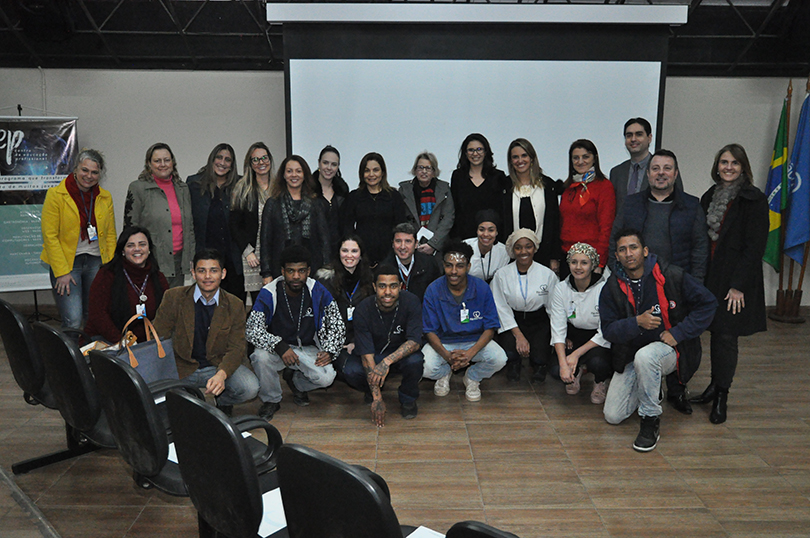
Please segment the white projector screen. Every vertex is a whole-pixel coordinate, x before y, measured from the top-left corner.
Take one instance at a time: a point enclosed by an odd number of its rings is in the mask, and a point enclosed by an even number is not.
[[[416,155],[425,149],[437,154],[442,178],[448,181],[457,164],[460,145],[467,134],[480,131],[490,141],[498,167],[507,172],[507,144],[521,136],[534,144],[543,172],[555,179],[564,179],[568,174],[567,154],[570,143],[579,138],[590,138],[599,150],[601,166],[606,175],[611,167],[629,158],[623,145],[622,124],[632,116],[649,119],[655,135],[663,93],[661,89],[662,62],[656,61],[613,61],[338,59],[289,59],[288,67],[291,150],[305,158],[314,172],[319,151],[329,143],[341,152],[341,172],[352,189],[358,185],[358,164],[363,155],[374,150],[386,159],[389,183],[395,187],[398,182],[413,178],[409,173]]]

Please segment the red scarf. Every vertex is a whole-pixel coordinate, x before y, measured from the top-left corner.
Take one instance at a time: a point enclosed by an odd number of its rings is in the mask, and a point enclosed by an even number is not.
[[[664,287],[666,280],[657,262],[651,271],[656,283],[656,289],[660,311],[665,330],[670,331],[672,327],[669,314],[670,303],[665,294]],[[635,299],[632,291],[627,283],[619,277],[618,281],[620,288],[626,295],[633,308],[635,314],[637,314],[637,307],[635,303]],[[676,355],[679,358],[679,351],[675,347]],[[676,368],[679,368],[679,364],[676,364]]]
[[[95,185],[90,191],[86,192],[82,191],[79,187],[75,177],[72,173],[65,179],[65,185],[67,190],[77,207],[80,218],[80,235],[81,239],[87,241],[89,238],[87,230],[89,223],[96,227],[97,225],[94,207],[100,192],[98,185]]]

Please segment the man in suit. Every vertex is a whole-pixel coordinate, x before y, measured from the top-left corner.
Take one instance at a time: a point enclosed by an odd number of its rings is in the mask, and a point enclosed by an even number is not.
[[[216,397],[217,406],[227,414],[231,414],[233,405],[251,400],[258,394],[259,384],[255,375],[241,363],[246,354],[245,329],[245,308],[242,300],[220,288],[222,281],[226,276],[224,255],[213,249],[203,249],[195,254],[193,261],[193,274],[195,285],[171,288],[165,292],[153,324],[161,338],[171,337],[178,371],[180,378]]]
[[[629,159],[611,169],[609,178],[614,187],[616,198],[616,213],[618,214],[627,196],[643,191],[649,186],[647,176],[652,155],[649,150],[652,141],[651,124],[644,118],[638,117],[629,119],[624,125],[624,131],[625,145],[630,155]],[[682,180],[678,174],[676,186],[683,190]]]
[[[416,230],[411,223],[401,223],[394,227],[393,234],[392,251],[384,261],[388,264],[398,268],[403,289],[415,294],[422,302],[427,287],[435,280],[441,276],[440,269],[434,257],[423,253],[417,250]]]

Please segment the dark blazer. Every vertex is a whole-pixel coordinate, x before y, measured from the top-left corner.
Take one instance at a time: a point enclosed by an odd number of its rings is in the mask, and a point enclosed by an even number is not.
[[[190,286],[170,288],[164,294],[153,323],[161,339],[171,337],[180,379],[186,377],[198,369],[199,363],[191,358],[194,338],[195,323],[194,293],[196,284]],[[240,299],[220,288],[219,305],[215,308],[209,331],[206,347],[206,359],[220,370],[231,376],[246,356],[246,345],[245,334],[246,320],[244,303]]]
[[[196,242],[196,248],[198,252],[206,248],[208,217],[212,198],[208,192],[201,192],[201,184],[202,174],[196,174],[187,178],[186,182],[189,187],[189,192],[191,199],[191,204]],[[242,274],[241,251],[231,237],[229,252],[224,253],[228,258],[237,274]],[[231,188],[223,190],[224,211],[227,219],[230,215]],[[231,232],[227,227],[228,236]]]
[[[229,217],[229,225],[232,241],[235,243],[240,255],[244,253],[248,246],[252,246],[256,250],[259,226],[258,199],[255,206],[252,211],[241,209],[231,209]]]
[[[268,199],[262,212],[261,233],[261,277],[277,277],[281,275],[281,266],[280,259],[281,253],[287,246],[291,246],[294,242],[287,240],[281,204],[281,196]],[[330,253],[330,236],[328,228],[326,203],[321,197],[311,198],[310,237],[302,243],[307,248],[312,256],[311,269],[313,273],[328,261]]]
[[[618,214],[627,196],[627,189],[631,164],[631,161],[628,159],[610,170],[609,178],[614,187],[616,198],[616,213]],[[643,171],[640,188],[640,191],[644,191],[649,187],[648,174],[650,159],[647,164],[647,168]],[[683,182],[679,171],[678,177],[676,179],[676,188],[683,190]]]
[[[393,189],[373,195],[365,188],[359,188],[350,192],[344,204],[341,216],[342,222],[342,231],[344,235],[355,233],[364,241],[364,254],[369,263],[374,266],[386,257],[391,248],[394,227],[398,224],[407,221],[407,212],[399,192]]]
[[[543,220],[543,235],[540,239],[540,246],[533,259],[548,268],[550,260],[563,260],[560,235],[560,215],[557,190],[560,183],[543,174],[542,179],[544,188],[545,210]],[[513,194],[511,188],[503,194],[503,225],[498,234],[498,239],[505,243],[507,238],[516,229],[513,221],[512,208]]]
[[[463,240],[477,236],[477,225],[474,220],[477,212],[483,209],[493,209],[502,218],[503,205],[501,199],[502,195],[510,189],[510,181],[503,171],[493,168],[479,187],[475,187],[469,179],[468,171],[457,169],[452,172],[450,185],[455,211],[453,227],[451,231],[451,237]]]
[[[438,265],[433,257],[416,251],[414,253],[414,265],[410,273],[407,285],[406,290],[414,294],[422,301],[427,288],[431,283],[442,275]],[[396,256],[392,249],[384,261],[384,262],[398,269]]]
[[[755,186],[745,185],[731,203],[723,220],[713,254],[710,258],[706,278],[706,286],[717,298],[719,306],[710,330],[723,334],[745,336],[766,330],[766,315],[762,260],[766,246],[769,229],[769,210],[766,196]],[[745,305],[741,312],[735,315],[728,311],[725,297],[731,287],[744,293]],[[716,187],[712,186],[701,198],[702,209],[707,211]]]
[[[327,222],[330,233],[330,258],[336,254],[339,248],[339,243],[341,236],[341,217],[342,207],[350,191],[349,187],[345,181],[341,176],[337,175],[333,178],[332,182],[334,194],[331,202],[326,200],[323,196],[322,190],[322,186],[319,179],[319,172],[317,169],[313,174],[316,194],[322,198],[326,205],[327,209]]]

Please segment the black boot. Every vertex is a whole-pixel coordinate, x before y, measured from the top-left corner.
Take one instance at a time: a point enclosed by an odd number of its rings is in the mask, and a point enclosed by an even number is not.
[[[717,388],[717,392],[713,402],[709,418],[711,423],[716,424],[723,424],[727,419],[727,408],[728,390],[726,389]]]
[[[691,415],[693,411],[688,399],[687,400],[686,395],[683,391],[675,394],[669,393],[668,392],[667,399],[673,408],[682,413],[687,415]]]
[[[507,362],[506,369],[506,376],[509,381],[517,381],[520,379],[521,363],[521,359],[519,358],[516,360]]]
[[[537,365],[531,378],[531,380],[534,384],[534,382],[540,383],[545,381],[547,373],[547,369],[546,365]]]
[[[689,399],[690,403],[700,404],[704,404],[712,402],[716,399],[718,389],[716,384],[712,381],[703,392],[700,396],[697,396]]]

